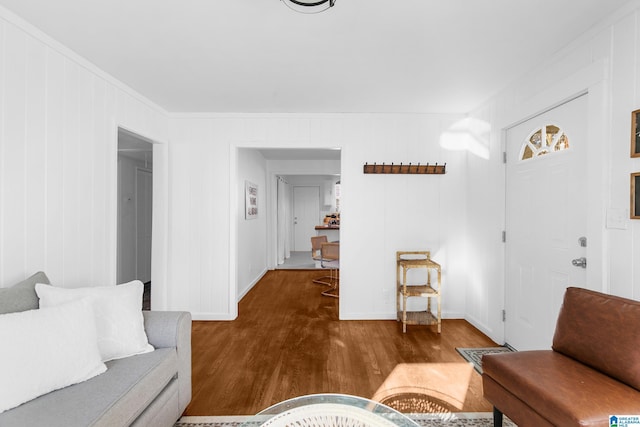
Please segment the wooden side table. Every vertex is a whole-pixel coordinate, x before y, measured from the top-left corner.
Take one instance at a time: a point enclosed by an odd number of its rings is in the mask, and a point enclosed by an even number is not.
[[[406,333],[406,325],[437,325],[437,332],[441,334],[441,268],[439,264],[431,260],[429,251],[397,251],[397,320],[402,322],[403,326],[403,333]],[[427,275],[427,283],[411,284],[407,284],[407,273],[410,269],[421,268],[426,269]],[[410,297],[426,298],[426,309],[417,311],[406,311],[407,301]],[[431,279],[433,270],[437,271],[437,282],[433,284]],[[434,315],[431,299],[436,299],[436,312]]]

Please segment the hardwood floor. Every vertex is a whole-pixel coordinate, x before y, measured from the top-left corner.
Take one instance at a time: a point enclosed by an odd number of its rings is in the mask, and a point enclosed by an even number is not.
[[[456,351],[455,347],[483,347],[497,345],[464,320],[443,320],[441,336],[435,332],[435,327],[408,326],[406,335],[397,321],[338,321],[338,299],[320,296],[322,287],[311,283],[311,279],[324,272],[297,270],[275,270],[269,272],[240,302],[238,319],[228,322],[194,322],[192,338],[193,364],[193,397],[185,415],[252,415],[275,403],[297,396],[325,392],[350,394],[370,398],[400,391],[422,391],[452,402],[459,401],[456,411],[491,411],[491,405],[483,398],[480,376],[470,368]]]

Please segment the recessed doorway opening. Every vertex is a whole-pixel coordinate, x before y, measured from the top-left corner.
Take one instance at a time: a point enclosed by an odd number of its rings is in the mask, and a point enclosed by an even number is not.
[[[139,280],[144,284],[143,309],[150,309],[151,293],[152,214],[153,176],[153,143],[147,139],[119,127],[118,132],[118,179],[117,190],[118,194],[117,243],[117,283],[121,284],[134,280]]]

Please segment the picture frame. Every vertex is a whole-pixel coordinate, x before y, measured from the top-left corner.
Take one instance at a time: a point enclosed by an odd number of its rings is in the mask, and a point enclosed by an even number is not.
[[[249,181],[245,181],[245,220],[256,219],[258,216],[258,185],[253,183]]]
[[[632,112],[631,127],[631,142],[630,157],[640,157],[640,109],[639,109]]]
[[[630,173],[630,219],[640,219],[640,172]]]

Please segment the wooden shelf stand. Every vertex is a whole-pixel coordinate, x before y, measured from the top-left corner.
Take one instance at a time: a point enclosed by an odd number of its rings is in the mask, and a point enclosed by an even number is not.
[[[398,251],[396,256],[397,270],[397,320],[403,324],[403,333],[406,333],[406,325],[437,325],[437,332],[441,334],[441,268],[439,264],[431,260],[429,251]],[[407,283],[407,271],[417,268],[421,268],[426,269],[427,275],[427,283],[411,284]],[[426,309],[417,311],[407,311],[407,300],[412,297],[426,298]],[[432,273],[434,270],[437,276],[435,283],[432,283]],[[431,299],[435,299],[435,311],[432,303]]]

